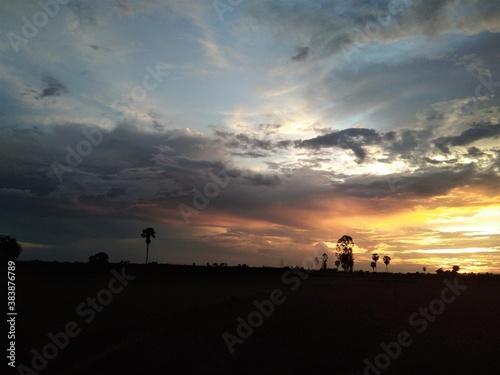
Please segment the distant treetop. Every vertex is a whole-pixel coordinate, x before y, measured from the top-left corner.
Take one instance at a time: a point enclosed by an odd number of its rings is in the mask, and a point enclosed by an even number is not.
[[[17,241],[17,240],[9,235],[4,234],[0,234],[0,261],[16,261],[19,256],[22,250],[21,245]]]
[[[89,260],[89,264],[94,264],[98,265],[107,264],[109,261],[109,255],[104,252],[99,252],[94,255],[90,256],[88,260]]]

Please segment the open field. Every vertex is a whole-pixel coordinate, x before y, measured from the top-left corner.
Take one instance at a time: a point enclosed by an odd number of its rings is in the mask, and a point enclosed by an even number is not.
[[[457,282],[454,275],[426,275],[314,273],[310,275],[278,269],[252,269],[167,266],[111,265],[97,271],[84,264],[17,262],[17,293],[16,362],[32,369],[33,349],[41,353],[50,340],[48,335],[63,332],[68,322],[74,322],[79,331],[46,365],[41,374],[137,374],[141,373],[184,374],[363,374],[365,358],[373,363],[382,351],[381,344],[397,341],[402,332],[407,332],[405,344],[388,364],[381,374],[439,374],[500,373],[500,276],[458,276]],[[238,316],[246,321],[250,313],[258,311],[254,300],[267,307],[268,317],[256,312],[253,331],[233,345],[234,353],[230,352],[223,338],[225,331],[237,338]],[[109,288],[113,270],[136,277],[116,293],[100,292]],[[92,309],[86,301],[88,297],[109,297],[113,299]],[[453,292],[443,280],[468,288]],[[430,308],[428,318],[424,318],[418,308]],[[271,299],[273,289],[276,304],[261,303]],[[110,286],[118,290],[119,281]],[[447,287],[444,297],[448,302],[443,302],[442,292]]]

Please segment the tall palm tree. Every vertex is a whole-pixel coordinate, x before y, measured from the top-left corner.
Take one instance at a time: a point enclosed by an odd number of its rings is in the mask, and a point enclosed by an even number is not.
[[[145,241],[147,245],[146,264],[148,263],[148,259],[149,245],[151,241],[151,237],[155,238],[155,233],[156,235],[154,228],[152,228],[148,227],[148,228],[142,230],[141,238],[146,238],[146,240]]]
[[[372,268],[374,272],[376,267],[376,262],[371,262],[370,265]]]
[[[379,255],[377,253],[373,253],[375,254],[372,254],[372,259],[375,264],[375,269],[376,267],[376,263],[379,259]]]
[[[383,259],[383,261],[386,266],[386,272],[388,272],[388,265],[390,262],[391,258],[388,256],[384,256]]]

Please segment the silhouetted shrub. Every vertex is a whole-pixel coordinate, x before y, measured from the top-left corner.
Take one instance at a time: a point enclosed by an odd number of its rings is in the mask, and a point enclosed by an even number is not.
[[[19,256],[22,250],[21,246],[17,243],[16,239],[11,237],[8,235],[0,235],[0,259],[2,262],[7,261],[15,261]]]

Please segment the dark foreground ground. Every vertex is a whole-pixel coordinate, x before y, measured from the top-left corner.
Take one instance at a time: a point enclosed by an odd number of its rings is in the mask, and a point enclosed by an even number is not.
[[[304,279],[283,269],[255,269],[122,265],[110,265],[104,269],[94,269],[85,264],[29,263],[18,262],[16,273],[16,365],[24,364],[25,369],[8,373],[38,374],[363,374],[368,360],[375,365],[367,374],[443,374],[500,374],[500,276],[458,276],[458,284],[468,286],[465,290],[441,292],[447,287],[444,280],[454,283],[454,275],[424,275],[315,273]],[[268,318],[259,313],[252,301],[270,300],[270,292],[276,289],[284,293],[273,295],[280,305],[267,303]],[[118,280],[110,285],[116,293],[109,292],[112,269],[136,277],[123,287]],[[249,313],[256,327],[239,328],[243,338],[238,337],[238,317],[247,322]],[[225,332],[234,342],[232,355],[223,338]],[[86,299],[97,297],[107,306],[98,302],[92,308]],[[384,354],[381,344],[388,344],[394,358]],[[59,338],[59,348],[52,344],[49,333]],[[69,323],[73,338],[62,334]],[[406,346],[398,350],[398,335]],[[426,317],[419,307],[431,308]],[[8,367],[4,356],[1,373]]]

